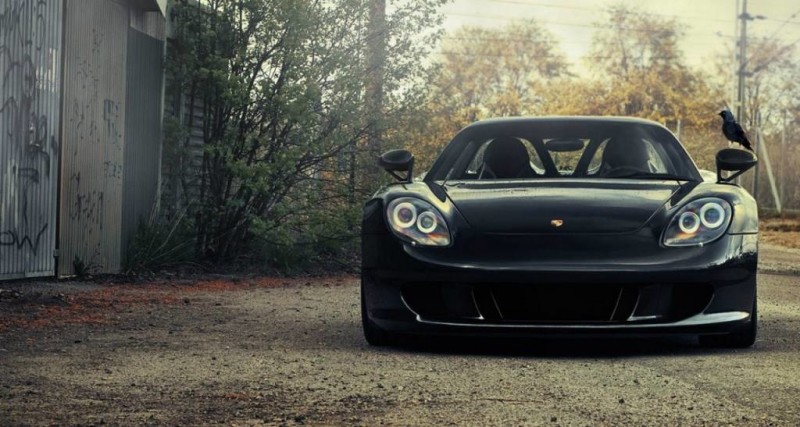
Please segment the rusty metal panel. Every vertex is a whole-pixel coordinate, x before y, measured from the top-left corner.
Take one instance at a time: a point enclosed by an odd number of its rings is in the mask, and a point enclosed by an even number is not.
[[[59,216],[59,254],[58,275],[63,276],[76,274],[76,260],[90,273],[119,272],[121,263],[121,236],[124,138],[125,131],[126,54],[129,17],[126,5],[106,0],[67,0],[65,11],[64,111],[63,115],[61,189]]]
[[[55,266],[54,256],[56,232],[60,106],[63,3],[59,0],[0,0],[0,280],[7,279],[53,275]]]
[[[124,173],[122,223],[123,249],[127,249],[140,221],[147,220],[155,208],[158,195],[160,171],[162,134],[161,125],[163,74],[162,66],[164,47],[163,42],[131,27],[128,34],[127,71],[126,124],[125,128]]]

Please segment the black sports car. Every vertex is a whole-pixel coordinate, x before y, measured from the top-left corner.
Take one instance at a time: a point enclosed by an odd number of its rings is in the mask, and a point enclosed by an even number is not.
[[[758,246],[757,202],[732,179],[757,163],[752,152],[728,148],[717,153],[717,179],[703,176],[675,136],[659,123],[631,118],[588,117],[500,118],[475,123],[458,132],[422,179],[412,179],[414,157],[406,150],[393,150],[381,156],[378,163],[400,181],[380,189],[364,207],[362,235],[362,318],[365,337],[371,345],[393,344],[400,335],[467,334],[535,336],[589,334],[612,335],[697,334],[703,345],[745,347],[754,344],[757,328],[756,277]]]

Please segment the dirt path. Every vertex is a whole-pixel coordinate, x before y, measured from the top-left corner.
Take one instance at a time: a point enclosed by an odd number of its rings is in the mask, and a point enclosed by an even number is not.
[[[158,424],[299,425],[303,424],[390,425],[799,425],[800,413],[800,276],[763,273],[760,277],[761,336],[753,349],[738,351],[700,350],[692,340],[535,342],[517,345],[508,342],[452,343],[404,349],[368,348],[361,336],[356,278],[278,281],[274,280],[212,281],[197,286],[175,283],[164,286],[95,286],[84,293],[80,285],[59,284],[63,289],[39,284],[40,299],[52,321],[22,322],[18,312],[5,308],[6,329],[0,333],[0,424]],[[79,311],[76,301],[89,308]]]

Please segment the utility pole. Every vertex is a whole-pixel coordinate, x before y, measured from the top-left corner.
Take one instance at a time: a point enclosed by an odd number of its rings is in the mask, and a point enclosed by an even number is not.
[[[351,207],[359,203],[356,194],[359,182],[370,185],[379,181],[380,171],[376,163],[382,147],[383,107],[385,56],[387,31],[386,30],[386,0],[371,0],[367,26],[365,53],[366,62],[364,111],[366,115],[367,139],[365,149],[367,156],[367,164],[359,165],[359,140],[354,140],[351,145],[349,154],[348,199]],[[359,170],[361,174],[361,180],[359,180]]]
[[[761,133],[761,112],[757,111],[754,118],[753,127],[756,131],[754,133],[750,133],[750,135],[755,137],[753,141],[752,140],[754,152],[758,155],[760,150],[765,151],[762,146]],[[754,168],[753,185],[752,195],[755,200],[758,201],[759,184],[759,168],[757,162]]]
[[[786,200],[786,184],[785,186],[786,178],[787,157],[786,136],[786,130],[787,116],[788,110],[784,107],[782,119],[781,144],[781,158],[780,162],[781,167],[779,180],[781,189],[780,194],[782,200]]]
[[[759,139],[760,129],[756,128],[760,125],[756,120],[751,120],[750,126],[748,126],[747,117],[745,79],[753,74],[746,69],[748,63],[747,52],[747,23],[756,19],[765,19],[763,15],[752,16],[747,11],[747,0],[742,0],[742,12],[737,17],[741,21],[740,28],[740,38],[738,42],[739,51],[738,58],[738,68],[737,75],[738,81],[736,114],[738,122],[747,128],[756,130],[750,134],[755,136],[754,141],[755,146],[754,151],[758,154],[759,145],[761,141]],[[752,191],[753,197],[757,199],[759,166],[757,162],[754,171],[753,187]]]
[[[764,161],[766,168],[766,173],[769,185],[777,213],[782,214],[782,200],[772,168],[768,151],[762,134],[760,128],[761,115],[758,112],[757,119],[759,123],[759,127],[757,134],[760,143],[758,147],[760,148],[760,154]]]
[[[386,53],[386,40],[387,36],[386,25],[386,0],[371,0],[368,28],[367,51],[367,79],[365,91],[368,120],[368,132],[367,151],[370,157],[370,161],[374,162],[380,154],[382,149],[383,108],[385,63]],[[374,173],[368,174],[369,182],[376,182],[379,171],[371,165],[368,170]]]
[[[732,70],[734,75],[738,77],[738,69],[742,66],[738,61],[739,56],[738,45],[740,39],[736,38],[734,49],[732,49]],[[741,0],[736,0],[734,18],[734,32],[733,30],[734,37],[739,37],[740,33],[740,21],[739,17]],[[738,104],[738,80],[737,80],[736,84],[731,86],[730,99],[735,99]],[[734,110],[738,117],[739,112],[737,108],[737,104],[733,104]],[[722,33],[717,33],[721,36],[722,36]]]
[[[742,8],[742,12],[738,17],[741,22],[740,27],[740,37],[738,42],[739,52],[738,58],[739,64],[737,74],[738,80],[736,114],[738,122],[746,126],[745,113],[745,84],[747,56],[747,20],[754,20],[747,12],[747,0],[743,0]]]

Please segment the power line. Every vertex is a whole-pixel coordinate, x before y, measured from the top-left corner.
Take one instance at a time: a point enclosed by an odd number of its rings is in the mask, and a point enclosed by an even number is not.
[[[441,39],[480,42],[487,41],[510,42],[528,42],[532,43],[539,42],[546,42],[555,41],[558,45],[563,44],[571,44],[590,45],[591,41],[587,42],[583,41],[568,41],[566,42],[555,39],[537,38],[526,38],[504,37],[489,37],[467,36],[443,36]],[[714,41],[707,41],[705,42],[693,42],[692,45],[704,44],[709,45],[713,44],[714,45],[719,44]]]
[[[459,16],[484,19],[488,19],[510,21],[517,21],[524,20],[526,19],[512,16],[489,15],[460,12],[447,12],[444,14]],[[539,20],[535,19],[536,23],[564,26],[599,29],[606,29],[610,27],[605,25],[591,24],[571,23]],[[664,31],[655,31],[650,29],[625,27],[618,27],[618,29],[631,32],[655,34],[662,34]],[[700,30],[693,30],[686,33],[700,33]]]
[[[796,25],[800,25],[800,22],[792,22],[797,12],[790,18],[785,20],[783,20],[768,18],[766,19],[768,20],[781,23],[788,24]]]
[[[527,2],[518,0],[490,0],[491,2],[500,3],[523,5],[527,6],[556,8],[574,10],[581,10],[595,13],[604,11],[603,10],[595,8],[558,4],[551,4]],[[665,14],[642,11],[642,14],[656,16],[680,19],[728,23],[730,21],[725,19],[711,18],[700,16],[693,16],[670,14]],[[636,11],[622,11],[623,13],[632,14],[637,13]]]
[[[493,41],[502,42],[527,43],[552,42],[555,44],[587,44],[586,42],[580,41],[575,41],[563,42],[555,39],[541,38],[528,38],[502,37],[487,37],[465,36],[443,36],[442,39],[472,42],[489,42]]]
[[[513,4],[523,5],[530,6],[546,7],[564,9],[577,10],[581,10],[595,12],[597,11],[597,9],[585,7],[576,6],[559,4],[552,4],[532,3],[519,1],[509,0],[490,0],[491,2]]]
[[[474,53],[466,52],[444,51],[437,52],[432,52],[433,55],[440,55],[444,56],[448,55],[480,57],[490,57],[494,58],[501,57],[518,56],[518,53],[512,52],[492,54],[490,53]],[[675,55],[671,56],[648,56],[645,58],[650,60],[654,59],[673,60],[686,57],[685,55]],[[588,55],[586,56],[582,56],[583,59],[613,59],[618,57],[609,55]],[[557,58],[566,59],[566,56],[556,54],[546,55],[536,54],[536,58]],[[699,58],[706,56],[687,56]]]
[[[780,56],[786,53],[789,49],[793,47],[800,42],[800,38],[785,46],[780,49],[774,54],[762,61],[753,69],[753,73],[757,72],[764,68]]]
[[[750,74],[758,72],[767,66],[773,61],[788,51],[792,47],[800,41],[799,39],[780,48],[775,54],[760,62],[753,70]],[[745,67],[749,65],[751,58],[746,58],[744,48],[742,48],[740,54],[739,81],[739,93],[743,92],[743,79],[746,74]],[[742,47],[746,45],[747,41],[746,30],[746,21],[758,18],[765,19],[762,15],[754,17],[750,15],[746,12],[746,0],[745,0],[743,12],[739,18],[743,23],[743,32],[740,41]],[[784,26],[797,17],[800,13],[800,9],[798,9],[777,29],[769,36],[764,39],[764,44],[772,41],[777,34]],[[741,116],[741,113],[737,115]]]
[[[781,29],[782,29],[789,23],[797,17],[800,13],[800,9],[799,9],[791,15],[787,20],[783,21],[783,24],[776,29],[772,34],[766,38],[766,42],[768,42],[774,38]]]

